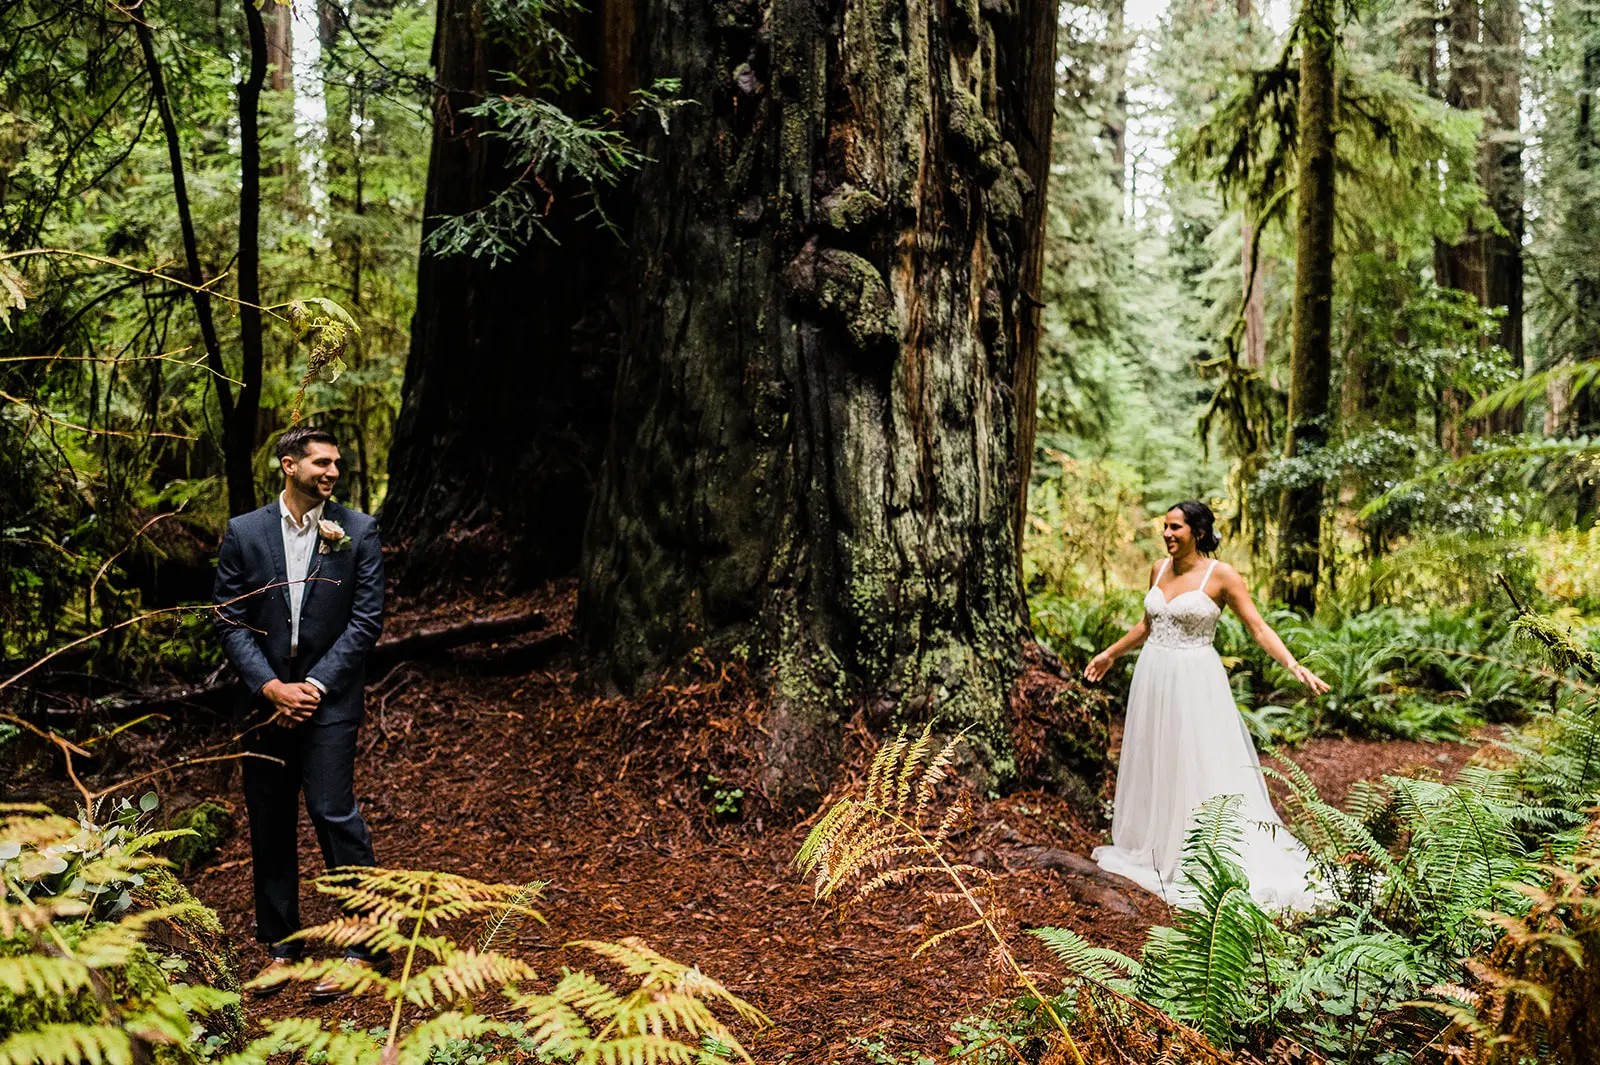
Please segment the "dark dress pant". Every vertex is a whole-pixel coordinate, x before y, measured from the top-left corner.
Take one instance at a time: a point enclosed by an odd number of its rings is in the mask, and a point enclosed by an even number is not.
[[[244,758],[244,791],[250,824],[257,941],[272,945],[273,956],[298,957],[302,944],[282,942],[299,928],[298,818],[302,792],[327,867],[375,865],[370,833],[358,806],[353,789],[353,771],[359,720],[322,722],[314,720],[291,728],[267,723],[252,730],[246,737],[245,750],[280,760],[282,764],[255,757]]]

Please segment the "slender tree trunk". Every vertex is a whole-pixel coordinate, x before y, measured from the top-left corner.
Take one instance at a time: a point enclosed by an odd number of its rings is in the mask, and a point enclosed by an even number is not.
[[[1241,270],[1243,282],[1244,337],[1243,354],[1246,367],[1261,371],[1266,366],[1266,323],[1262,269],[1263,264],[1253,252],[1255,231],[1247,209],[1241,220]],[[1253,27],[1254,15],[1252,0],[1236,0],[1236,12],[1242,24],[1248,28]]]
[[[259,401],[259,363],[252,392],[248,373],[236,396],[232,388],[215,323],[209,292],[191,289],[190,294],[209,370],[219,403],[225,481],[227,485],[230,513],[239,514],[254,508],[254,477],[252,463],[255,419]],[[208,281],[201,263],[183,163],[182,146],[159,59],[154,48],[153,30],[143,18],[134,18],[133,23],[147,69],[162,126],[174,188],[174,200],[180,224],[188,281],[196,286]]]
[[[1521,118],[1522,16],[1520,0],[1484,0],[1483,34],[1486,56],[1485,104],[1491,129],[1487,131],[1480,149],[1481,178],[1492,208],[1504,232],[1484,234],[1485,305],[1504,310],[1496,343],[1507,353],[1509,368],[1520,377],[1526,372],[1523,333],[1524,306],[1522,244],[1524,233],[1525,184],[1523,171]],[[1500,412],[1490,419],[1489,429],[1501,432],[1521,432],[1526,415],[1521,406]]]
[[[1128,106],[1127,75],[1128,55],[1130,44],[1126,30],[1125,0],[1111,0],[1106,11],[1108,48],[1106,62],[1106,82],[1104,99],[1108,102],[1101,135],[1110,145],[1110,162],[1113,181],[1118,192],[1123,211],[1127,212],[1126,197],[1128,184],[1126,155]]]
[[[266,33],[266,59],[268,70],[266,87],[274,92],[293,91],[293,59],[294,55],[292,10],[288,5],[277,0],[262,0],[258,10],[264,22]]]
[[[1301,11],[1296,278],[1286,457],[1311,455],[1323,448],[1329,438],[1332,296],[1334,287],[1336,0],[1306,0]],[[1273,593],[1290,605],[1307,611],[1314,609],[1318,581],[1324,487],[1319,479],[1285,490],[1279,513],[1279,555]]]
[[[1036,219],[1049,142],[1055,5],[1034,0],[1007,10],[911,1],[820,6],[805,0],[776,0],[766,4],[651,6],[641,22],[639,55],[684,80],[684,96],[703,101],[648,146],[657,163],[640,176],[633,248],[638,259],[611,438],[588,534],[580,592],[579,632],[623,684],[645,683],[698,645],[726,651],[741,645],[775,674],[767,787],[780,801],[827,786],[845,710],[858,700],[888,716],[969,726],[999,779],[1015,773],[1005,711],[1025,629],[1016,532],[1032,399],[1035,310],[1027,284],[1039,257]]]
[[[264,356],[263,317],[260,305],[260,190],[261,168],[259,126],[259,103],[267,72],[267,38],[261,13],[252,3],[243,4],[249,50],[245,77],[237,87],[240,125],[240,201],[237,273],[238,280],[241,363],[235,415],[229,428],[228,461],[242,460],[244,467],[237,478],[229,476],[231,511],[236,515],[256,508],[253,456],[257,439]]]

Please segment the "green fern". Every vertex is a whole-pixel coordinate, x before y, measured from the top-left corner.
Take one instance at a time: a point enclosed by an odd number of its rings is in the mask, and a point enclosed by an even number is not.
[[[1161,1006],[1176,1018],[1193,1024],[1215,1043],[1224,1047],[1236,1045],[1242,1025],[1260,1012],[1258,988],[1264,979],[1266,956],[1278,934],[1267,915],[1251,897],[1248,882],[1237,861],[1242,829],[1238,816],[1240,795],[1223,795],[1207,800],[1199,809],[1187,835],[1179,870],[1187,892],[1170,930],[1148,942],[1136,986],[1141,996]]]
[[[1041,940],[1054,954],[1064,962],[1073,975],[1101,984],[1121,993],[1132,993],[1142,968],[1139,962],[1113,949],[1096,946],[1071,929],[1055,927],[1041,927],[1030,930],[1030,934]]]

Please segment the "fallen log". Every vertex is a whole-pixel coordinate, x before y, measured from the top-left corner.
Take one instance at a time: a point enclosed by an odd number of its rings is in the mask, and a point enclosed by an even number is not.
[[[516,614],[426,625],[380,637],[368,662],[372,673],[402,661],[428,657],[459,648],[525,635],[547,623],[547,614],[539,608]],[[183,683],[156,690],[139,691],[86,704],[84,708],[119,718],[178,710],[224,712],[231,708],[237,689],[230,671],[220,668],[203,681]],[[472,656],[477,663],[504,656],[517,665],[542,656],[537,652],[551,653],[565,642],[566,633],[540,634],[535,640],[511,640],[502,650],[477,652]],[[47,683],[48,673],[39,679]]]

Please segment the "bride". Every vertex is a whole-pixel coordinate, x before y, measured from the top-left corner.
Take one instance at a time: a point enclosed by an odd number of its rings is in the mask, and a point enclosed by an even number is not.
[[[1311,868],[1306,848],[1290,835],[1271,806],[1253,743],[1238,710],[1213,638],[1224,607],[1232,607],[1256,642],[1315,694],[1326,692],[1329,686],[1295,659],[1257,610],[1238,571],[1209,557],[1219,545],[1212,510],[1196,500],[1176,504],[1165,516],[1162,533],[1168,557],[1153,567],[1142,620],[1089,663],[1084,674],[1091,683],[1101,680],[1120,656],[1144,643],[1131,683],[1115,793],[1111,846],[1096,847],[1092,855],[1102,868],[1130,879],[1173,904],[1184,900],[1184,889],[1176,874],[1192,811],[1213,795],[1242,795],[1238,812],[1244,828],[1240,858],[1254,898],[1266,907],[1308,909],[1318,900],[1309,883]]]

